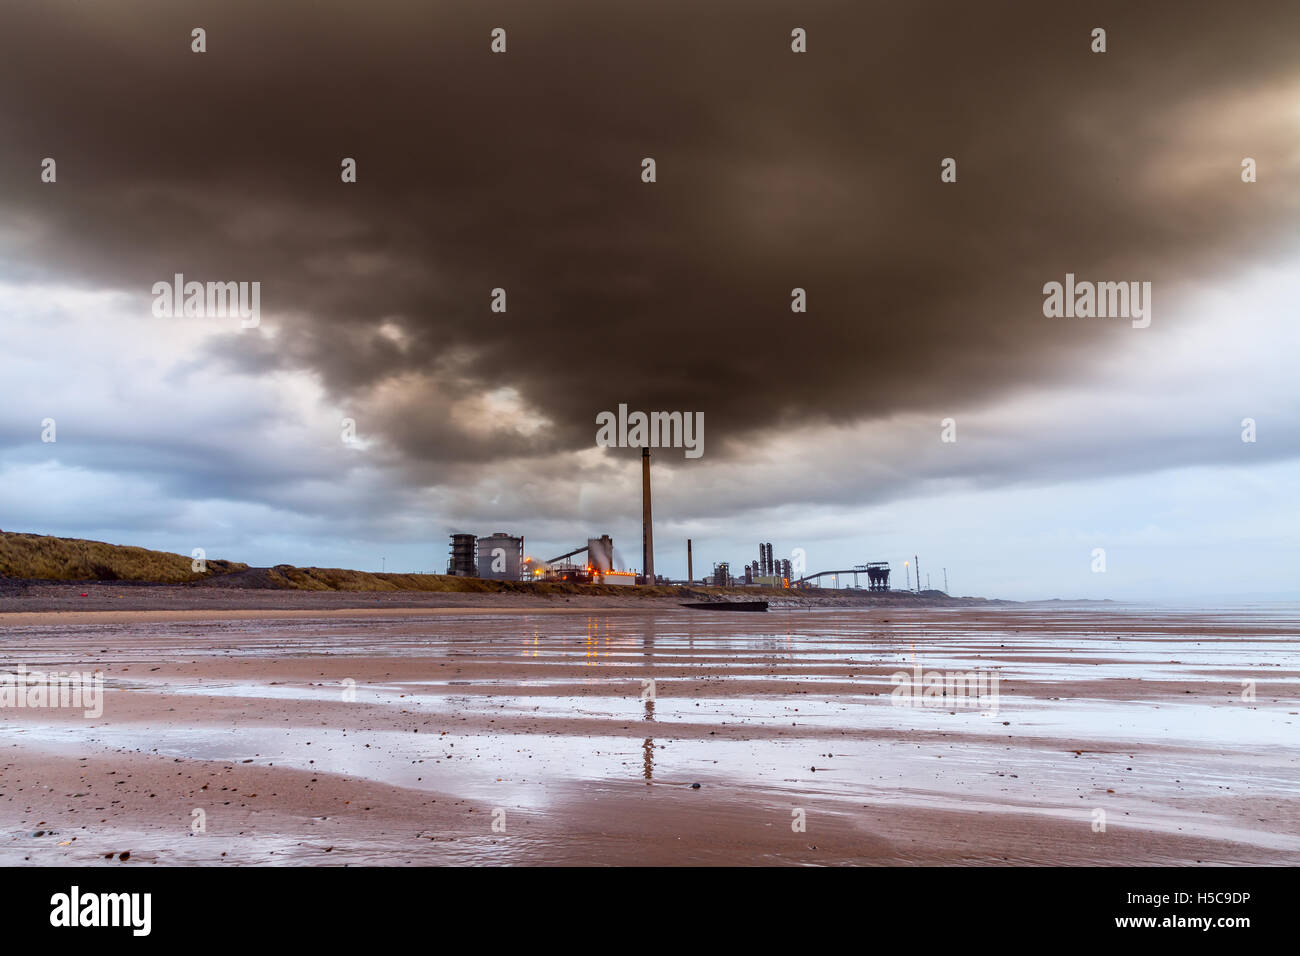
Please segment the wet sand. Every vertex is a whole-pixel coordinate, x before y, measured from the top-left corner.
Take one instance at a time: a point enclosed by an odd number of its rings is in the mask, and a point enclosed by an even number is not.
[[[96,719],[71,709],[0,708],[0,862],[47,864],[823,864],[1300,864],[1300,609],[1226,612],[1046,608],[789,610],[759,616],[662,608],[475,607],[252,610],[234,608],[0,613],[0,670],[103,671],[104,713]],[[939,699],[936,706],[899,706],[891,676],[923,671],[998,675],[997,704]],[[1254,700],[1243,700],[1243,680],[1254,681]]]

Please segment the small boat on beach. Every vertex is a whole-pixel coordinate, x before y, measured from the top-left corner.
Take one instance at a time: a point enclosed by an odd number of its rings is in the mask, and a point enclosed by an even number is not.
[[[760,612],[766,612],[768,608],[768,601],[741,601],[737,602],[717,601],[701,602],[682,603],[681,606],[691,609],[702,610]]]

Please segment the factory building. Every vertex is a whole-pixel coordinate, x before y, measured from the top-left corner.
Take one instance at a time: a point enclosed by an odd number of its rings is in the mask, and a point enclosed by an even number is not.
[[[772,542],[759,542],[758,547],[758,560],[744,566],[744,584],[749,585],[780,588],[789,587],[792,567],[789,559],[778,559],[774,557]]]
[[[589,538],[587,544],[588,559],[586,569],[592,583],[621,586],[635,584],[637,575],[633,572],[619,571],[615,570],[613,544],[611,537],[606,534],[596,538]]]
[[[588,537],[586,544],[546,560],[524,557],[522,561],[522,578],[526,581],[607,584],[623,586],[635,584],[638,576],[635,572],[614,570],[614,545],[611,537],[606,534],[598,537]],[[579,565],[571,559],[580,554],[586,554],[586,561]]]
[[[613,543],[611,538],[608,534],[595,538],[589,538],[587,543],[588,565],[593,571],[602,573],[614,570]]]
[[[476,534],[456,533],[451,535],[450,555],[447,565],[447,574],[452,576],[471,577],[477,576],[476,557]]]
[[[521,581],[523,573],[523,538],[514,536],[504,532],[497,532],[490,536],[479,538],[477,544],[478,577],[493,580]]]
[[[637,576],[636,572],[610,570],[605,572],[593,571],[592,578],[593,583],[620,586],[632,586],[636,584]]]

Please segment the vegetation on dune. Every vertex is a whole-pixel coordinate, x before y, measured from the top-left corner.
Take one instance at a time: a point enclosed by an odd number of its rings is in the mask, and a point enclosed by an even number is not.
[[[123,546],[94,541],[0,531],[0,576],[20,579],[78,581],[94,580],[169,583],[173,584],[197,581],[234,571],[247,569],[248,565],[222,560],[207,560],[205,573],[193,572],[192,557],[130,546]]]
[[[88,540],[0,531],[0,577],[28,580],[73,581],[116,581],[165,584],[205,583],[222,587],[229,586],[219,578],[226,576],[231,585],[322,591],[489,593],[517,593],[533,595],[598,594],[634,594],[640,597],[679,595],[681,590],[665,586],[632,588],[607,585],[580,585],[552,582],[523,583],[427,574],[375,573],[347,569],[283,566],[262,570],[251,568],[245,563],[207,559],[205,573],[194,573],[190,556]]]
[[[299,567],[281,565],[268,569],[254,569],[243,563],[207,559],[205,573],[193,572],[191,556],[88,540],[0,531],[0,577],[27,580],[73,581],[116,581],[165,584],[203,583],[217,587],[238,586],[323,591],[486,593],[512,593],[559,596],[578,593],[602,595],[632,594],[643,597],[682,595],[682,589],[665,586],[631,588],[609,585],[582,585],[554,582],[511,582],[428,574],[379,573],[333,568]]]

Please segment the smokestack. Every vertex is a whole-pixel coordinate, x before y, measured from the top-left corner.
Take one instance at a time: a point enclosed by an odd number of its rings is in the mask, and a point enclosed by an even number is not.
[[[688,578],[688,585],[693,585],[693,580],[692,547],[692,543],[691,539],[687,539]]]
[[[765,546],[765,552],[766,572],[768,576],[774,575],[775,571],[773,556],[773,546],[771,542],[767,542]]]
[[[655,584],[655,579],[653,561],[653,546],[650,468],[650,453],[648,447],[643,447],[642,460],[643,492],[643,572],[646,584]]]
[[[916,592],[919,594],[921,590],[920,586],[919,567],[919,559],[914,553],[914,560],[916,579]]]

